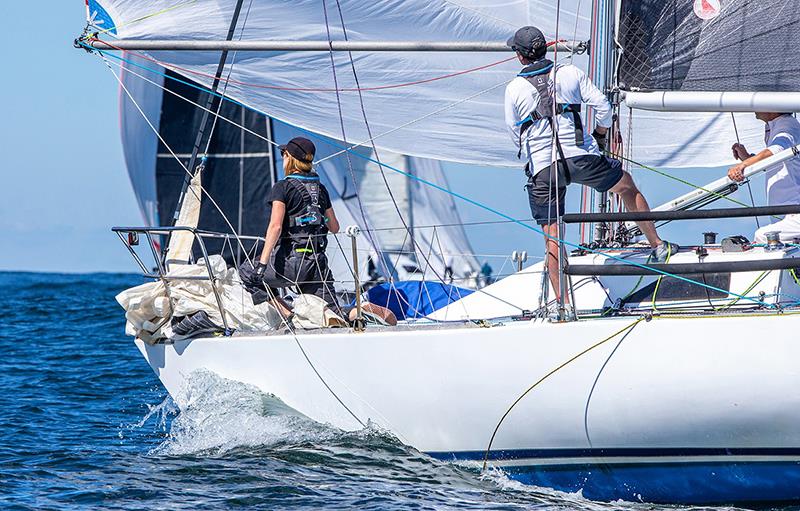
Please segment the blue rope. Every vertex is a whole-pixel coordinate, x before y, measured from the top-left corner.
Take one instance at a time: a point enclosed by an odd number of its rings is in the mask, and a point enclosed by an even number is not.
[[[599,255],[626,264],[649,270],[654,273],[670,277],[742,299],[750,301],[767,308],[776,308],[776,304],[769,304],[759,300],[674,274],[615,256],[552,236],[547,235],[544,231],[463,195],[404,171],[361,154],[351,148],[336,143],[325,137],[301,127],[292,125],[285,121],[275,118],[264,112],[231,98],[212,91],[203,87],[177,78],[110,53],[86,45],[82,40],[78,43],[88,49],[127,63],[166,78],[218,97],[222,99],[269,118],[280,123],[294,128],[310,136],[337,148],[379,165],[382,165],[410,179],[417,181],[434,188],[521,226],[527,229],[540,234],[547,238],[570,247]]]

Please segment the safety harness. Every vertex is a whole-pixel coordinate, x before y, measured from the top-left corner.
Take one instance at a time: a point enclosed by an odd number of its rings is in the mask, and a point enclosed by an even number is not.
[[[519,128],[519,145],[518,158],[521,158],[523,134],[536,122],[543,119],[547,119],[556,136],[556,142],[558,150],[562,159],[564,158],[563,153],[557,133],[557,128],[553,118],[555,100],[553,87],[551,87],[550,72],[553,68],[553,62],[547,59],[541,59],[526,67],[517,75],[529,81],[536,89],[539,96],[539,101],[535,109],[528,115],[516,123]],[[581,104],[556,103],[555,108],[555,115],[571,113],[575,129],[575,142],[577,146],[582,146],[584,142],[584,132],[581,117]]]
[[[329,232],[326,223],[326,219],[319,202],[320,190],[320,183],[319,176],[313,173],[307,176],[294,174],[286,177],[287,183],[302,195],[306,205],[304,211],[288,216],[289,229],[287,234],[292,243],[293,252],[301,253],[318,253],[323,251],[327,243],[325,235]]]

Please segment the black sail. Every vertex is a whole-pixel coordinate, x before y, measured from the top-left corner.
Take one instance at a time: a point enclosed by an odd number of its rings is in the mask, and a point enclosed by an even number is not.
[[[625,90],[738,91],[800,91],[800,59],[797,55],[800,38],[800,3],[796,0],[782,1],[720,0],[622,0],[618,38],[622,48],[618,79],[620,87]]]

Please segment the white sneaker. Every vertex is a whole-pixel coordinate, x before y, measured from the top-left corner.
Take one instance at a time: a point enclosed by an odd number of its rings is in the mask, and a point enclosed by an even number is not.
[[[680,246],[665,240],[661,244],[654,248],[651,254],[651,263],[664,263],[672,256],[678,253],[680,249]]]

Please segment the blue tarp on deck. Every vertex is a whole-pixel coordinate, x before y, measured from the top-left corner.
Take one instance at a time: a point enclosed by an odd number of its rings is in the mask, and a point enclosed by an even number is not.
[[[397,316],[398,320],[418,318],[424,317],[436,310],[473,293],[475,291],[441,283],[417,281],[405,281],[392,284],[387,283],[371,288],[367,293],[369,302],[389,308]]]

